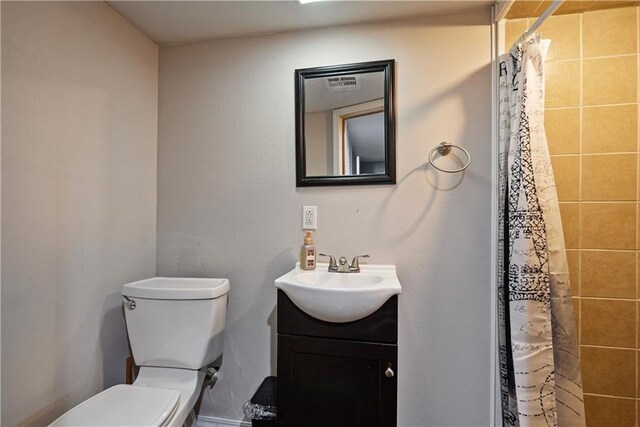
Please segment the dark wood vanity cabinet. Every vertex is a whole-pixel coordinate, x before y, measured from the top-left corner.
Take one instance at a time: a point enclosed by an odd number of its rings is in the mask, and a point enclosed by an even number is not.
[[[374,426],[387,427],[396,426],[397,398],[397,296],[390,298],[378,311],[363,319],[347,323],[330,323],[313,318],[295,306],[283,291],[278,290],[278,369],[277,422],[278,426],[307,427]]]

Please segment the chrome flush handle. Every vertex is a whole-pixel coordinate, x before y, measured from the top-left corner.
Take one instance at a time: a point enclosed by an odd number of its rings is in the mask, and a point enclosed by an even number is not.
[[[136,302],[126,296],[122,295],[123,301],[123,302],[130,310],[134,310],[136,307]]]

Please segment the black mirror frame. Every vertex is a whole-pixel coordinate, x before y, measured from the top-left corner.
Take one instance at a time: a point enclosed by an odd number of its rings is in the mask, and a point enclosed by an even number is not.
[[[296,128],[296,187],[320,186],[396,184],[395,148],[395,110],[394,87],[395,83],[394,70],[395,60],[386,60],[330,66],[300,69],[295,70],[295,106]],[[305,97],[304,82],[306,78],[316,78],[358,73],[380,72],[384,71],[384,107],[385,129],[385,174],[334,176],[306,176],[305,133]]]

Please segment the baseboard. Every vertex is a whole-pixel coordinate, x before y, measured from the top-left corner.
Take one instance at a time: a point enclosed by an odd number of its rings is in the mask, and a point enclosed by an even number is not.
[[[227,419],[209,416],[199,415],[197,421],[197,427],[251,427],[251,422],[247,421]]]

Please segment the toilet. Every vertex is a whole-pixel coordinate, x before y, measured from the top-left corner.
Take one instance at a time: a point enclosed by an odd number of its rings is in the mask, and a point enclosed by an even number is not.
[[[206,368],[222,355],[228,291],[230,287],[228,279],[167,278],[156,277],[123,285],[122,296],[130,345],[135,362],[140,368],[138,375],[132,385],[116,385],[92,397],[73,408],[54,421],[50,426],[165,426],[178,427],[195,423],[194,407],[202,389]]]

